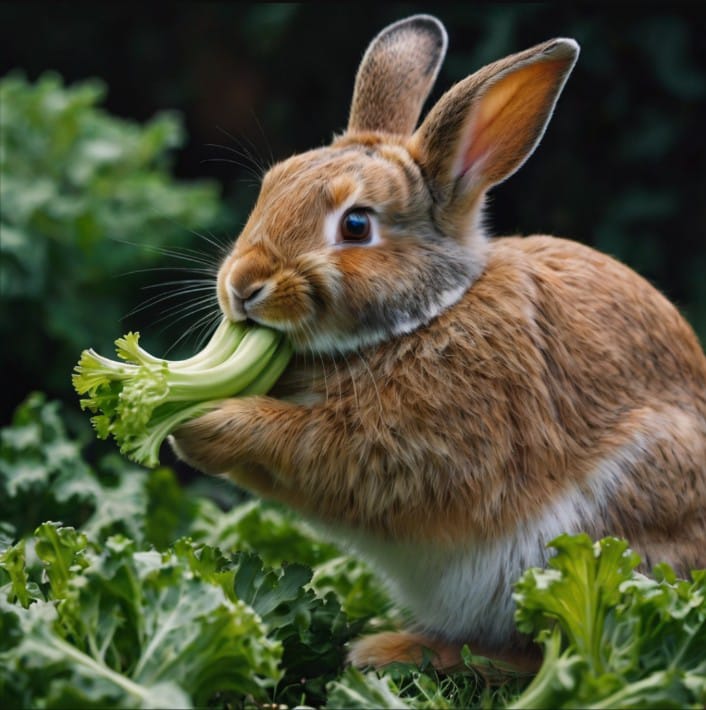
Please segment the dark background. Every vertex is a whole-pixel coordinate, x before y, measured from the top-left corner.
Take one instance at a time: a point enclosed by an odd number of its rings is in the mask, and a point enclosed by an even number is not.
[[[300,4],[188,3],[169,4],[25,2],[0,4],[0,75],[21,68],[31,81],[50,68],[70,82],[100,76],[110,89],[104,106],[115,115],[143,121],[164,108],[183,112],[189,143],[175,156],[174,171],[179,178],[207,177],[219,181],[233,216],[231,235],[235,236],[257,194],[250,175],[232,150],[249,149],[265,164],[326,142],[345,127],[356,65],[371,38],[386,24],[416,12],[431,12],[444,22],[450,35],[449,53],[431,100],[481,65],[555,36],[575,37],[583,50],[540,148],[516,176],[493,191],[488,220],[495,234],[544,232],[571,237],[605,251],[629,263],[675,301],[706,341],[706,3],[623,4],[479,3]],[[27,382],[10,374],[3,403],[3,419],[28,390],[43,388],[40,375]],[[42,323],[19,323],[17,327],[40,328]],[[115,337],[127,329],[116,324]],[[73,363],[55,363],[69,371]]]

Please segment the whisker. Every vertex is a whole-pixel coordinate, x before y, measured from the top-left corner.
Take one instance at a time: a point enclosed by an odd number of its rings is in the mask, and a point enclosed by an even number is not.
[[[219,253],[221,257],[226,256],[231,251],[232,245],[232,240],[227,237],[223,237],[223,241],[219,241],[213,233],[209,231],[207,236],[204,234],[196,233],[199,237],[215,248]]]
[[[253,186],[258,187],[261,183],[262,175],[256,172],[247,164],[232,159],[222,158],[217,158],[206,158],[201,160],[199,164],[214,163],[225,163],[235,165],[248,171],[251,176],[250,179],[243,178],[242,181]]]
[[[140,290],[156,289],[160,289],[160,293],[152,294],[149,299],[159,298],[164,295],[178,295],[182,293],[191,293],[196,291],[217,293],[217,289],[216,282],[211,279],[198,280],[194,279],[181,281],[177,280],[158,284],[149,284],[141,287]]]
[[[242,160],[212,159],[207,159],[201,162],[229,162],[237,165],[247,171],[256,181],[258,185],[261,183],[264,173],[263,167],[250,150],[240,142],[236,141],[236,138],[231,137],[238,147],[236,148],[229,146],[211,143],[206,146],[228,151]]]
[[[185,272],[197,274],[207,274],[213,277],[217,276],[217,269],[213,268],[211,269],[191,267],[147,267],[124,272],[116,275],[113,277],[145,273],[162,271]]]
[[[148,289],[161,288],[168,286],[194,285],[198,284],[215,289],[216,288],[216,284],[215,280],[203,278],[204,279],[177,279],[156,284],[148,284],[141,287],[144,290]]]
[[[276,161],[273,152],[272,147],[264,130],[262,125],[257,116],[252,106],[250,109],[250,113],[255,122],[267,148],[269,155],[269,161],[268,168],[275,164]]]
[[[214,241],[210,241],[207,237],[194,229],[186,227],[180,223],[173,217],[153,206],[149,207],[153,217],[167,221],[177,228],[185,231],[193,235],[203,239],[215,246],[219,251],[223,251],[215,238],[211,233],[211,236]],[[161,248],[154,245],[132,242],[123,238],[108,235],[110,239],[133,246],[140,247],[155,251]],[[199,256],[210,256],[198,251],[184,247],[184,251],[189,251]]]
[[[260,181],[263,177],[262,166],[254,157],[250,151],[245,149],[237,149],[230,146],[210,143],[212,144],[205,144],[209,147],[225,150],[230,152],[248,162],[244,162],[232,160],[228,161],[238,165],[246,169],[255,177]],[[217,160],[215,158],[211,159],[206,159],[206,161]],[[225,161],[228,159],[221,159]]]
[[[189,300],[189,303],[200,299],[203,300],[204,294],[210,294],[213,289],[199,288],[194,288],[186,290],[175,290],[165,293],[160,293],[152,296],[144,301],[126,315],[129,316],[165,301],[190,295],[195,297]]]
[[[264,166],[264,162],[258,152],[258,147],[248,135],[242,134],[239,142],[243,149],[247,151],[249,155],[258,158],[258,166]],[[255,120],[257,123],[257,118],[251,107],[249,113]],[[243,144],[247,143],[247,145]]]
[[[154,253],[175,258],[177,259],[199,263],[205,266],[213,266],[214,262],[213,258],[206,254],[197,250],[185,247],[173,248],[160,247],[160,246],[134,242],[121,238],[111,236],[111,240],[131,246],[141,248]]]
[[[197,352],[203,347],[209,335],[209,331],[213,332],[215,326],[220,320],[220,312],[219,311],[214,314],[213,311],[202,316],[197,320],[178,337],[167,350],[166,353],[167,355],[183,341],[198,329],[202,330],[201,336],[197,340],[196,348]]]
[[[216,288],[216,278],[223,259],[232,249],[232,239],[229,235],[217,236],[209,231],[201,232],[183,227],[172,217],[152,207],[151,212],[158,219],[167,221],[193,235],[199,240],[195,246],[184,246],[170,247],[135,241],[121,236],[109,236],[113,242],[140,249],[144,252],[164,257],[169,260],[165,265],[136,268],[114,275],[120,277],[149,273],[171,275],[166,281],[140,286],[140,290],[154,292],[123,316],[121,321],[138,315],[157,311],[155,318],[148,317],[150,324],[147,330],[154,329],[154,336],[162,335],[167,329],[177,328],[187,319],[193,322],[173,340],[167,352],[171,351],[186,339],[195,336],[199,343],[203,343],[222,316],[218,303]],[[177,278],[177,274],[184,274],[186,278]],[[209,250],[203,249],[208,244]]]
[[[179,322],[196,314],[208,309],[209,310],[214,308],[214,304],[212,303],[204,303],[199,307],[187,309],[185,312],[178,316],[161,328],[159,332],[163,333],[166,328],[174,326]],[[171,308],[168,313],[166,312],[154,321],[151,327],[163,322],[167,319],[171,319],[174,314],[175,309]]]
[[[208,244],[216,249],[221,257],[230,252],[232,245],[232,239],[228,236],[224,235],[220,241],[210,230],[207,230],[207,234],[202,233],[195,230],[190,230],[192,234],[203,240]]]
[[[262,160],[256,154],[256,149],[253,143],[248,139],[253,150],[248,149],[247,146],[244,146],[242,141],[238,141],[238,139],[221,126],[217,126],[217,129],[234,143],[240,147],[242,157],[243,157],[251,161],[252,165],[256,168],[259,173],[259,180],[261,180],[267,170]]]
[[[171,293],[166,295],[160,294],[149,299],[145,302],[137,306],[124,316],[123,319],[133,316],[168,300],[179,297],[179,293]],[[187,300],[181,300],[178,304],[173,304],[162,310],[162,314],[165,315],[174,311],[204,302],[206,300],[212,303],[217,303],[217,296],[213,295],[204,299],[203,295],[195,295]]]

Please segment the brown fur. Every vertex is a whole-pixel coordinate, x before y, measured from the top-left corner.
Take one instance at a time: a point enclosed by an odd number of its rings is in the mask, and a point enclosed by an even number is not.
[[[399,22],[389,26],[372,41],[362,61],[356,81],[349,119],[349,130],[358,132],[365,131],[381,131],[400,134],[409,134],[414,129],[423,104],[436,78],[446,50],[447,38],[443,26],[432,16],[419,15],[409,20]]]
[[[466,668],[462,655],[463,644],[445,642],[412,633],[383,632],[359,640],[355,644],[349,657],[352,664],[359,667],[378,667],[392,663],[411,663],[421,667],[427,661],[437,670],[445,672],[457,671]],[[536,647],[520,652],[510,652],[500,653],[475,646],[474,651],[475,656],[491,656],[498,665],[494,668],[479,664],[474,667],[486,677],[486,681],[492,682],[495,677],[493,670],[504,672],[535,673],[541,664],[541,655]]]
[[[400,67],[427,51],[426,71],[439,60],[427,20],[418,34],[413,20],[377,37],[358,75],[350,130],[329,147],[302,154],[275,166],[264,179],[260,199],[218,278],[222,309],[233,318],[247,317],[286,331],[299,350],[291,366],[270,396],[234,399],[177,431],[176,446],[181,455],[203,471],[228,474],[255,494],[285,503],[317,521],[386,543],[408,542],[436,548],[440,555],[538,529],[549,506],[572,500],[572,522],[594,536],[623,535],[644,558],[646,567],[664,559],[684,575],[689,568],[706,566],[706,359],[693,332],[675,308],[641,277],[609,257],[573,242],[546,236],[487,240],[477,225],[486,189],[512,172],[529,156],[541,136],[578,49],[569,41],[556,39],[491,65],[453,87],[411,136],[426,89],[415,88],[401,120],[381,132],[375,110],[363,109],[377,97],[386,106],[393,46],[413,42]],[[422,634],[372,637],[353,648],[353,661],[381,665],[403,658],[418,660],[421,646],[436,652],[440,668],[449,665],[463,643],[520,663],[532,655],[512,634],[491,642],[467,630],[462,638],[430,628]],[[330,219],[351,200],[369,211],[379,231],[379,243],[349,246],[326,234]],[[510,579],[500,579],[493,603],[507,615]]]
[[[454,543],[470,538],[496,537],[534,514],[571,484],[581,485],[598,463],[643,430],[649,440],[643,463],[626,473],[622,500],[616,500],[608,521],[596,521],[593,534],[626,534],[639,547],[644,528],[658,539],[668,538],[691,521],[703,526],[706,496],[706,362],[693,333],[674,308],[645,281],[620,263],[580,245],[550,237],[494,240],[485,271],[459,304],[448,309],[425,328],[422,338],[416,332],[323,367],[301,355],[287,377],[301,381],[321,402],[308,408],[270,397],[232,400],[181,430],[179,444],[191,453],[198,446],[198,462],[205,471],[227,471],[236,463],[251,462],[277,473],[264,492],[325,521],[359,527],[398,539]],[[669,556],[673,563],[685,555],[691,564],[706,564],[700,539],[686,534],[675,540],[681,551]],[[279,390],[288,395],[286,377]]]

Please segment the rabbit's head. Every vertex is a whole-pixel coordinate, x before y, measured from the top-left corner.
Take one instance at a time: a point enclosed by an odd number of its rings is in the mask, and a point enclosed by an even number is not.
[[[371,42],[358,71],[347,130],[329,146],[297,155],[274,166],[264,177],[258,201],[232,251],[220,269],[218,283],[219,302],[225,314],[233,320],[250,319],[286,332],[298,349],[325,352],[343,351],[380,342],[416,329],[460,299],[484,268],[486,241],[479,224],[486,190],[512,174],[532,152],[542,135],[559,94],[577,56],[579,46],[571,39],[555,39],[492,64],[456,84],[440,99],[415,131],[419,116],[445,54],[447,39],[443,26],[434,17],[418,15],[388,26]]]

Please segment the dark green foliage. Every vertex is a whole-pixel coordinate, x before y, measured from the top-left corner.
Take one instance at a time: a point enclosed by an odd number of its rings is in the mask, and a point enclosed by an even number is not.
[[[105,456],[94,468],[82,457],[80,441],[68,436],[58,402],[46,402],[44,395],[35,392],[17,409],[11,426],[0,431],[0,520],[9,537],[22,537],[30,533],[44,520],[59,520],[68,525],[83,526],[94,532],[120,532],[142,539],[144,535],[144,488],[146,480],[143,470],[133,465],[127,465],[117,456]]]
[[[370,619],[390,606],[366,569],[351,559],[333,583],[324,576],[321,590],[312,579],[312,568],[300,563],[281,563],[289,558],[321,563],[340,559],[334,547],[318,541],[288,514],[263,504],[245,503],[224,513],[208,499],[178,485],[170,469],[143,470],[115,457],[106,457],[94,468],[83,460],[80,443],[65,431],[58,403],[35,394],[17,410],[11,426],[0,431],[0,518],[3,522],[0,556],[0,693],[10,706],[89,707],[106,703],[150,707],[201,705],[216,697],[240,703],[247,697],[296,705],[300,700],[323,703],[327,684],[343,671],[346,644]],[[349,618],[335,589],[351,590],[362,579],[368,579],[366,615]],[[257,549],[261,541],[266,564],[256,552],[231,553],[231,549]]]
[[[138,707],[155,707],[203,705],[218,691],[267,697],[267,688],[272,687],[280,675],[277,666],[281,651],[276,641],[268,639],[262,623],[251,607],[230,598],[226,589],[234,576],[225,563],[219,576],[192,563],[193,547],[185,543],[169,552],[140,551],[130,539],[112,535],[100,547],[72,528],[45,522],[31,539],[43,573],[35,581],[44,591],[27,606],[8,603],[0,596],[0,615],[3,625],[13,630],[1,653],[0,687],[6,702],[15,707],[94,707],[104,705]]]
[[[264,567],[259,557],[252,553],[241,553],[236,557],[237,567],[234,583],[235,596],[251,605],[271,630],[274,638],[281,642],[283,647],[282,664],[284,671],[277,695],[277,700],[294,707],[305,694],[310,703],[320,704],[326,699],[325,684],[334,679],[342,672],[345,660],[345,645],[363,625],[351,626],[335,594],[330,591],[323,599],[307,587],[312,577],[312,570],[304,565],[292,564],[276,569]]]
[[[188,706],[208,704],[279,703],[288,706],[444,708],[515,705],[521,707],[696,707],[706,700],[706,572],[694,570],[691,581],[677,580],[667,565],[658,566],[654,580],[633,572],[639,560],[624,541],[610,538],[594,544],[584,535],[559,537],[553,544],[558,551],[546,570],[528,569],[516,587],[517,619],[521,630],[536,635],[545,650],[544,666],[526,691],[519,695],[529,678],[513,675],[466,651],[467,671],[439,677],[432,669],[398,665],[381,674],[344,669],[347,642],[362,632],[399,626],[385,595],[366,566],[339,553],[287,513],[261,503],[244,503],[224,513],[206,497],[178,485],[170,469],[142,470],[114,457],[94,467],[84,461],[80,444],[64,429],[58,404],[35,394],[17,410],[13,425],[1,431],[0,470],[2,535],[0,539],[0,693],[4,707]],[[479,665],[503,685],[491,688],[473,667]]]
[[[224,217],[215,183],[179,184],[171,177],[169,153],[184,143],[181,121],[175,114],[162,113],[143,126],[108,115],[98,107],[106,92],[102,82],[92,80],[66,88],[58,75],[46,73],[34,84],[16,72],[0,81],[1,120],[0,181],[1,220],[0,279],[3,288],[0,309],[0,338],[4,344],[0,364],[4,372],[13,372],[3,404],[12,405],[10,398],[42,383],[42,387],[63,395],[67,390],[66,371],[87,343],[108,346],[122,317],[136,304],[134,270],[170,264],[165,249],[192,266],[204,267],[192,253],[177,250],[195,238],[190,229],[205,230]]]

